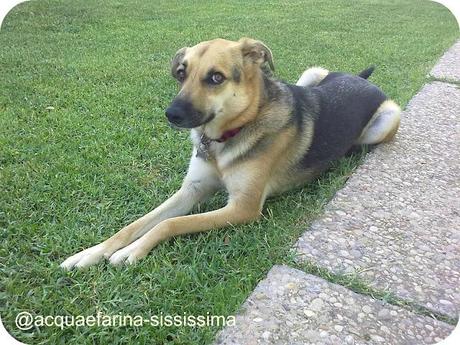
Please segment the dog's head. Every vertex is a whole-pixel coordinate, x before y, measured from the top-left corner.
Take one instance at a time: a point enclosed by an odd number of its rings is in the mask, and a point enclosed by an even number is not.
[[[180,91],[166,111],[166,115],[170,123],[180,128],[194,128],[207,124],[217,126],[233,120],[245,111],[253,102],[256,93],[254,88],[259,88],[261,71],[261,67],[266,61],[273,70],[273,61],[271,51],[262,42],[247,38],[243,38],[236,42],[220,39],[203,42],[191,47],[186,47],[179,50],[172,61],[171,70],[173,77],[180,83]]]

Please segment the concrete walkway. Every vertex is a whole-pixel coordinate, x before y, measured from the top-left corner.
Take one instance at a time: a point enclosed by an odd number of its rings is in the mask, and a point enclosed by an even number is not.
[[[286,266],[275,266],[270,271],[266,279],[259,283],[255,290],[243,305],[242,311],[236,318],[236,327],[228,327],[218,337],[217,344],[225,345],[256,344],[296,345],[311,344],[335,344],[339,345],[350,344],[430,344],[440,341],[451,332],[452,326],[428,317],[415,314],[405,309],[381,302],[370,297],[355,293],[345,287],[328,282],[320,278]]]
[[[460,81],[460,41],[458,41],[448,50],[432,70],[430,73],[430,75],[436,78],[448,80],[453,81]]]
[[[432,77],[450,81],[435,81],[426,85],[411,101],[402,115],[402,124],[395,141],[378,147],[371,153],[326,208],[325,213],[304,233],[295,246],[299,262],[310,262],[335,273],[346,273],[355,275],[374,289],[391,293],[400,298],[432,310],[436,314],[456,318],[460,310],[460,213],[459,144],[460,88],[455,83],[460,82],[460,40],[445,54],[431,72]],[[250,296],[237,316],[236,326],[224,329],[217,337],[218,344],[434,344],[449,335],[454,326],[417,313],[409,308],[405,309],[351,291],[343,287],[286,266],[275,266]]]

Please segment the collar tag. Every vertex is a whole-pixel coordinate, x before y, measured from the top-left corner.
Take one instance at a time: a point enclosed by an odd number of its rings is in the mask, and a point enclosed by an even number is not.
[[[198,147],[196,156],[205,160],[208,161],[211,159],[211,155],[209,151],[211,142],[213,141],[217,142],[222,143],[235,136],[241,131],[242,127],[232,129],[225,132],[223,134],[219,139],[212,139],[206,136],[203,132],[200,138],[200,142]]]
[[[197,153],[196,156],[203,159],[207,161],[209,161],[211,157],[210,158],[209,148],[211,141],[211,139],[209,138],[203,133],[201,136],[199,145],[197,149]]]

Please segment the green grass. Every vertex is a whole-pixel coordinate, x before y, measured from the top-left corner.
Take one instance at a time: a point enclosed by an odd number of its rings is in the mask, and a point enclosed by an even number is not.
[[[440,56],[458,37],[458,28],[452,15],[443,6],[427,1],[262,1],[258,2],[234,1],[217,4],[213,1],[188,2],[152,1],[37,1],[19,5],[6,18],[0,33],[0,140],[1,318],[7,329],[22,342],[38,344],[119,344],[131,342],[158,344],[202,344],[211,343],[218,328],[163,327],[115,328],[84,327],[59,329],[50,326],[20,332],[14,325],[15,314],[23,310],[42,315],[91,315],[97,313],[143,315],[161,314],[228,315],[233,314],[274,263],[293,263],[289,249],[359,162],[359,157],[341,161],[334,170],[302,189],[268,201],[261,222],[172,240],[162,244],[136,266],[115,268],[104,263],[83,271],[64,272],[58,266],[61,261],[78,250],[96,244],[163,201],[177,189],[186,170],[191,147],[187,133],[170,130],[164,119],[164,110],[176,92],[175,82],[169,77],[169,61],[178,48],[216,37],[235,39],[245,36],[261,39],[273,50],[278,78],[294,82],[307,66],[320,65],[332,70],[357,72],[372,64],[378,66],[371,80],[403,106],[427,80],[426,74]],[[225,195],[220,195],[200,208],[209,210],[225,203]],[[304,269],[333,280],[324,272],[305,265]]]

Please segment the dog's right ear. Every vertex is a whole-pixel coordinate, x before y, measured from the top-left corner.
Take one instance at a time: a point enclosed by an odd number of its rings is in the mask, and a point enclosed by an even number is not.
[[[271,70],[274,71],[273,55],[271,51],[265,44],[260,41],[244,37],[237,41],[241,44],[241,49],[244,59],[248,60],[252,63],[260,66],[264,63],[267,62]]]
[[[182,63],[184,57],[187,49],[187,47],[183,47],[177,51],[172,61],[171,62],[171,73],[173,77],[177,79],[177,70],[178,66]]]

